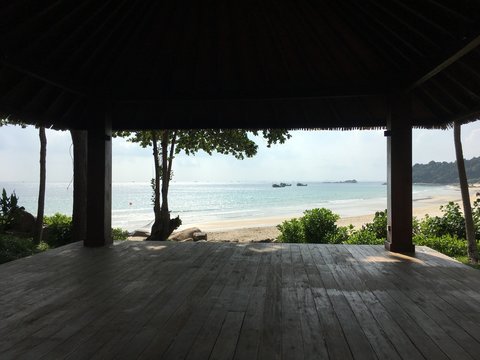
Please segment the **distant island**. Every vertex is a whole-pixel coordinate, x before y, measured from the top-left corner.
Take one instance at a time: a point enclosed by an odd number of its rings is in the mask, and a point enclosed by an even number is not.
[[[455,184],[459,183],[457,166],[456,162],[439,162],[431,161],[427,164],[415,164],[412,168],[412,177],[413,183],[438,184]],[[465,160],[465,164],[468,181],[471,183],[480,182],[480,157],[475,157],[469,160]]]
[[[329,182],[323,182],[326,183],[357,183],[358,181],[354,179],[350,180],[341,181]]]

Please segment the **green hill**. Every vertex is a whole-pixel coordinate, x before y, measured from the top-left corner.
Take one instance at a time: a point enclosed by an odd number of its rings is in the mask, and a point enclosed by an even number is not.
[[[412,177],[414,183],[451,184],[458,183],[458,173],[456,161],[454,162],[438,162],[432,161],[427,164],[415,164],[413,167],[413,173]],[[475,157],[469,160],[465,160],[465,164],[468,181],[471,183],[480,181],[480,157]]]

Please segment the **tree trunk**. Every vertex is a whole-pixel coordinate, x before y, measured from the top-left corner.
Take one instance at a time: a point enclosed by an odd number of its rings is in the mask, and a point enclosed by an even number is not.
[[[169,136],[169,131],[162,131],[161,146],[161,166],[157,142],[158,140],[157,134],[152,133],[152,142],[155,165],[154,196],[154,209],[155,219],[151,230],[151,234],[146,240],[157,240],[166,241],[172,232],[181,225],[181,221],[178,217],[174,219],[170,219],[170,214],[168,204],[168,195],[169,183],[171,175],[172,164],[176,138],[176,133],[174,133],[171,143],[170,152],[170,156],[168,156]],[[160,187],[161,189],[161,206],[160,203]]]
[[[87,190],[87,132],[79,130],[70,130],[73,144],[73,158],[74,162],[73,169],[73,174],[74,178],[73,183],[73,201],[72,224],[72,241],[84,241],[86,237],[87,215],[87,196],[86,198]]]
[[[40,179],[39,190],[38,203],[36,223],[35,227],[35,231],[33,240],[35,244],[39,244],[42,240],[43,230],[43,223],[44,213],[45,197],[46,175],[46,153],[47,141],[44,127],[40,126],[39,128],[40,148]]]
[[[158,143],[158,137],[156,131],[152,131],[151,134],[152,140],[152,144],[154,160],[154,175],[155,177],[152,185],[154,193],[153,199],[154,201],[154,215],[155,219],[151,229],[151,235],[146,240],[163,240],[162,237],[163,230],[162,229],[162,224],[160,202],[160,178],[161,178],[159,158]]]
[[[475,233],[469,192],[468,187],[468,183],[465,168],[462,145],[461,142],[461,124],[455,121],[454,126],[454,139],[457,165],[459,176],[459,180],[462,198],[466,229],[466,235],[468,246],[468,256],[471,263],[478,263],[478,255],[477,244],[475,238]]]

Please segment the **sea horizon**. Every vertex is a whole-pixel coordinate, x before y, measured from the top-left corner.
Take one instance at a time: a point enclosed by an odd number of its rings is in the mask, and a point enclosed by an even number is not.
[[[169,205],[172,217],[180,216],[184,228],[191,224],[202,224],[213,222],[299,215],[305,210],[318,207],[326,207],[343,217],[348,217],[369,214],[387,207],[387,188],[382,181],[359,181],[355,183],[349,183],[322,181],[318,182],[308,181],[264,181],[226,181],[218,182],[196,181],[172,181],[169,193]],[[152,190],[149,182],[130,182],[112,182],[112,226],[122,228],[129,231],[147,227],[153,219]],[[47,182],[46,190],[45,215],[53,215],[54,213],[71,214],[73,201],[73,186],[71,182]],[[15,182],[0,181],[0,188],[5,188],[9,195],[14,190],[19,198],[19,205],[25,207],[26,211],[36,215],[38,188],[38,182],[19,181]],[[412,196],[414,200],[422,199],[440,195],[451,195],[459,191],[452,185],[414,184]],[[272,184],[282,182],[293,184],[284,188],[273,188]],[[297,182],[306,183],[308,186],[296,186]]]

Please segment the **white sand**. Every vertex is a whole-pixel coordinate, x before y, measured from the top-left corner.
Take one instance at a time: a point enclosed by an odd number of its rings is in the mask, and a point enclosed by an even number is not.
[[[291,215],[281,216],[243,219],[220,221],[198,224],[189,224],[188,227],[198,227],[208,234],[208,241],[228,241],[232,242],[271,241],[275,239],[279,234],[276,226],[286,220],[293,218],[302,216],[302,214],[289,214]],[[457,196],[438,196],[415,200],[413,203],[413,215],[421,220],[427,214],[431,216],[436,216],[441,215],[440,206],[446,204],[451,201],[461,204],[461,196],[459,191]],[[355,228],[359,228],[366,223],[371,222],[374,216],[374,213],[342,218],[336,223],[340,226],[345,226],[352,224]],[[472,196],[472,202],[476,198],[475,194],[480,190],[480,185],[478,184],[470,188]],[[144,238],[135,238],[135,240],[141,240]]]

